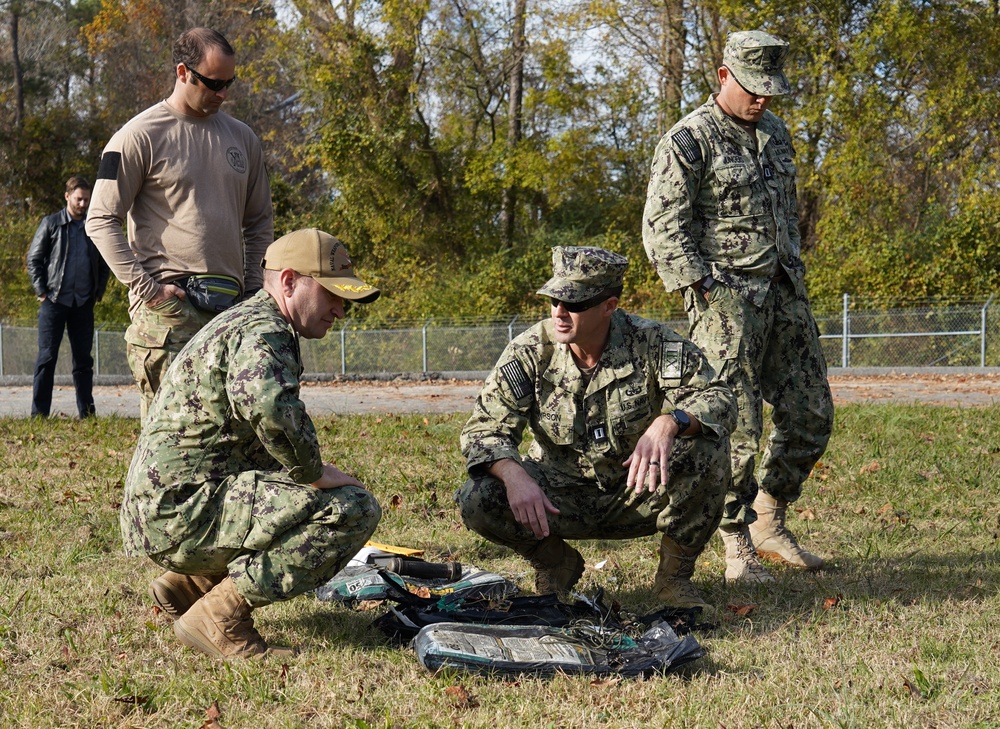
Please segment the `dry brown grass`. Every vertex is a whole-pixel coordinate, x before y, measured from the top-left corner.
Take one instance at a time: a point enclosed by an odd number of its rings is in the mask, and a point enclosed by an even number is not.
[[[144,590],[156,566],[122,556],[115,515],[138,424],[133,419],[103,418],[87,422],[0,420],[0,726],[7,727],[436,727],[990,727],[1000,725],[1000,644],[995,627],[1000,569],[997,556],[1000,410],[899,406],[842,407],[830,451],[811,479],[792,523],[806,544],[831,559],[829,568],[814,576],[781,569],[774,587],[749,591],[723,585],[721,545],[714,542],[699,563],[698,582],[725,614],[721,628],[698,636],[709,655],[681,674],[642,680],[539,679],[497,680],[425,672],[410,650],[393,648],[371,624],[373,613],[355,612],[305,597],[258,611],[258,626],[268,639],[306,648],[293,662],[217,663],[179,646],[165,618],[154,614]],[[462,416],[363,416],[319,420],[325,451],[368,483],[386,509],[378,540],[420,547],[511,576],[526,587],[531,583],[524,564],[461,528],[450,495],[464,476],[456,445]],[[580,545],[589,565],[608,559],[604,570],[588,568],[580,587],[585,591],[604,586],[612,598],[637,612],[654,607],[647,594],[655,564],[653,538],[623,543],[592,541]]]

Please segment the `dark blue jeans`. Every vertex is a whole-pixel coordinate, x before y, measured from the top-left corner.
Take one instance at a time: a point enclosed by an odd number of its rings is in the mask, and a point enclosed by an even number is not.
[[[87,303],[77,307],[64,306],[46,299],[40,305],[38,320],[38,356],[34,370],[33,393],[31,415],[49,417],[53,385],[59,350],[64,330],[68,333],[73,363],[72,375],[76,393],[78,413],[81,418],[96,414],[93,396],[93,358],[91,353],[94,333],[94,301],[92,297]]]

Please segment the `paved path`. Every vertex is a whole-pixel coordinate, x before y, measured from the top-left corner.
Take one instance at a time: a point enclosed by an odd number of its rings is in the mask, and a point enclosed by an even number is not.
[[[342,381],[304,384],[302,392],[309,412],[314,415],[358,413],[446,413],[471,411],[481,381],[422,381],[400,380],[387,382],[360,382]],[[962,407],[1000,405],[1000,372],[987,374],[924,375],[902,374],[855,376],[834,375],[829,379],[837,403],[881,402],[920,403]],[[132,385],[94,387],[97,413],[138,417],[138,395]],[[30,410],[31,388],[23,386],[0,386],[0,416],[26,417]],[[76,415],[75,398],[72,386],[56,385],[53,395],[53,414]]]

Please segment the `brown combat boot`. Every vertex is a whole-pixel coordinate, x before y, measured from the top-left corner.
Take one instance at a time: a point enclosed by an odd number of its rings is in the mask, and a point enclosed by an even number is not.
[[[559,537],[549,536],[539,542],[529,553],[524,555],[530,562],[535,571],[535,586],[537,594],[561,593],[569,591],[578,581],[584,572],[585,562],[581,554]]]
[[[785,525],[788,502],[760,491],[757,496],[753,506],[758,516],[758,520],[749,526],[750,534],[758,555],[763,558],[786,563],[797,568],[816,571],[824,566],[824,559],[803,549]]]
[[[725,577],[726,581],[738,581],[762,584],[774,582],[775,578],[771,575],[760,561],[753,545],[747,525],[735,525],[720,527],[718,531],[725,546],[725,556],[726,566]]]
[[[196,602],[206,594],[226,576],[225,574],[208,576],[196,575],[187,575],[168,571],[151,581],[149,588],[149,594],[153,601],[168,616],[175,619],[183,615]]]
[[[703,616],[713,617],[716,611],[707,602],[691,580],[694,573],[696,560],[704,548],[692,549],[683,547],[667,536],[663,534],[659,551],[659,563],[654,582],[653,592],[656,599],[669,607],[684,608],[701,608]]]
[[[295,649],[270,647],[255,629],[251,614],[252,608],[239,593],[231,578],[226,577],[174,623],[174,631],[182,643],[194,649],[219,659],[262,657],[266,655],[289,657],[295,655]]]

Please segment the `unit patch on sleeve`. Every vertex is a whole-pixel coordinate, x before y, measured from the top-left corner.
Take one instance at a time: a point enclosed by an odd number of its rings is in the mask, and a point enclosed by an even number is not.
[[[121,161],[121,152],[105,152],[101,158],[97,175],[97,179],[117,180]]]
[[[679,152],[688,163],[694,163],[702,160],[702,153],[691,131],[687,128],[683,128],[671,135],[671,139]]]
[[[533,390],[532,384],[521,364],[516,360],[512,360],[499,368],[502,376],[510,387],[515,397],[519,399],[529,395]]]
[[[663,341],[661,351],[661,376],[665,379],[681,379],[683,372],[683,342],[675,341]]]

